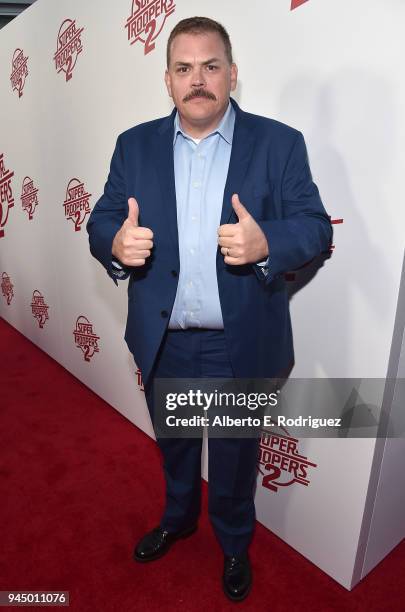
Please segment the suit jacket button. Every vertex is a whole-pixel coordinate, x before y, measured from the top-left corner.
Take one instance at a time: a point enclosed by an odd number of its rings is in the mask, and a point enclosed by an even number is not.
[[[178,272],[175,270],[171,270],[171,274],[173,277],[177,277],[178,276]]]
[[[163,318],[167,318],[168,316],[168,312],[166,310],[162,310],[161,313],[161,315]]]

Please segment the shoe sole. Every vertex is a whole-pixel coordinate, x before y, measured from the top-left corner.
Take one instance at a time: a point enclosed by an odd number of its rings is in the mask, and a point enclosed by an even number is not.
[[[145,563],[157,560],[162,557],[169,552],[170,548],[179,540],[187,538],[194,534],[197,530],[197,526],[188,529],[183,532],[179,535],[168,545],[166,549],[151,557],[147,558],[143,558],[138,556],[134,553],[133,557],[135,561],[141,563]]]

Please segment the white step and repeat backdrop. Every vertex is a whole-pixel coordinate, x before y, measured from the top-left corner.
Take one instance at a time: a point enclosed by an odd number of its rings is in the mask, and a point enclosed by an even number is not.
[[[399,0],[355,0],[280,0],[243,2],[238,0],[125,0],[39,0],[0,32],[0,235],[0,315],[148,434],[153,435],[144,400],[141,376],[123,340],[126,312],[126,282],[116,287],[89,253],[85,223],[103,189],[117,135],[132,125],[170,113],[172,107],[163,82],[166,40],[171,29],[181,18],[202,14],[220,20],[230,32],[240,76],[236,99],[244,110],[278,119],[301,130],[306,137],[312,170],[335,229],[333,256],[303,290],[295,292],[291,300],[296,356],[293,377],[386,377],[389,362],[399,365],[391,350],[400,285],[404,243],[405,210],[402,185],[405,156],[404,80],[402,75],[404,3]],[[392,482],[392,471],[404,455],[403,440],[345,439],[297,439],[292,458],[274,437],[273,450],[257,481],[257,513],[260,521],[347,588],[351,588],[402,539],[405,531],[398,515],[398,485]],[[300,478],[294,479],[290,459],[300,457]],[[397,350],[402,340],[403,320],[396,316]],[[395,488],[397,495],[394,507],[384,505]],[[288,275],[289,283],[299,282],[300,273]],[[390,531],[383,531],[389,513]],[[377,505],[379,520],[371,518]]]

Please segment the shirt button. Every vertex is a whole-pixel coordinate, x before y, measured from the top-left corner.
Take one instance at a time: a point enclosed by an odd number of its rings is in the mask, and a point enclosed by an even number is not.
[[[171,270],[171,274],[173,277],[177,277],[178,276],[178,272],[175,270]]]
[[[193,221],[196,221],[197,220],[197,216],[193,215],[192,218]]]
[[[193,187],[195,188],[199,188],[201,185],[201,183],[197,181],[193,182]]]
[[[191,254],[194,254],[194,248],[190,248],[189,250]]]
[[[167,318],[168,316],[168,312],[166,310],[162,310],[161,313],[162,318]]]

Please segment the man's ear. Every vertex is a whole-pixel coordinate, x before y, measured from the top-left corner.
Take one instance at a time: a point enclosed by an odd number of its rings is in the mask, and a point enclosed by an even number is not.
[[[171,80],[170,75],[168,70],[166,68],[165,75],[165,81],[169,96],[172,97],[171,84]]]
[[[234,63],[232,63],[231,66],[231,91],[233,91],[235,90],[237,85],[238,71],[237,65]]]

